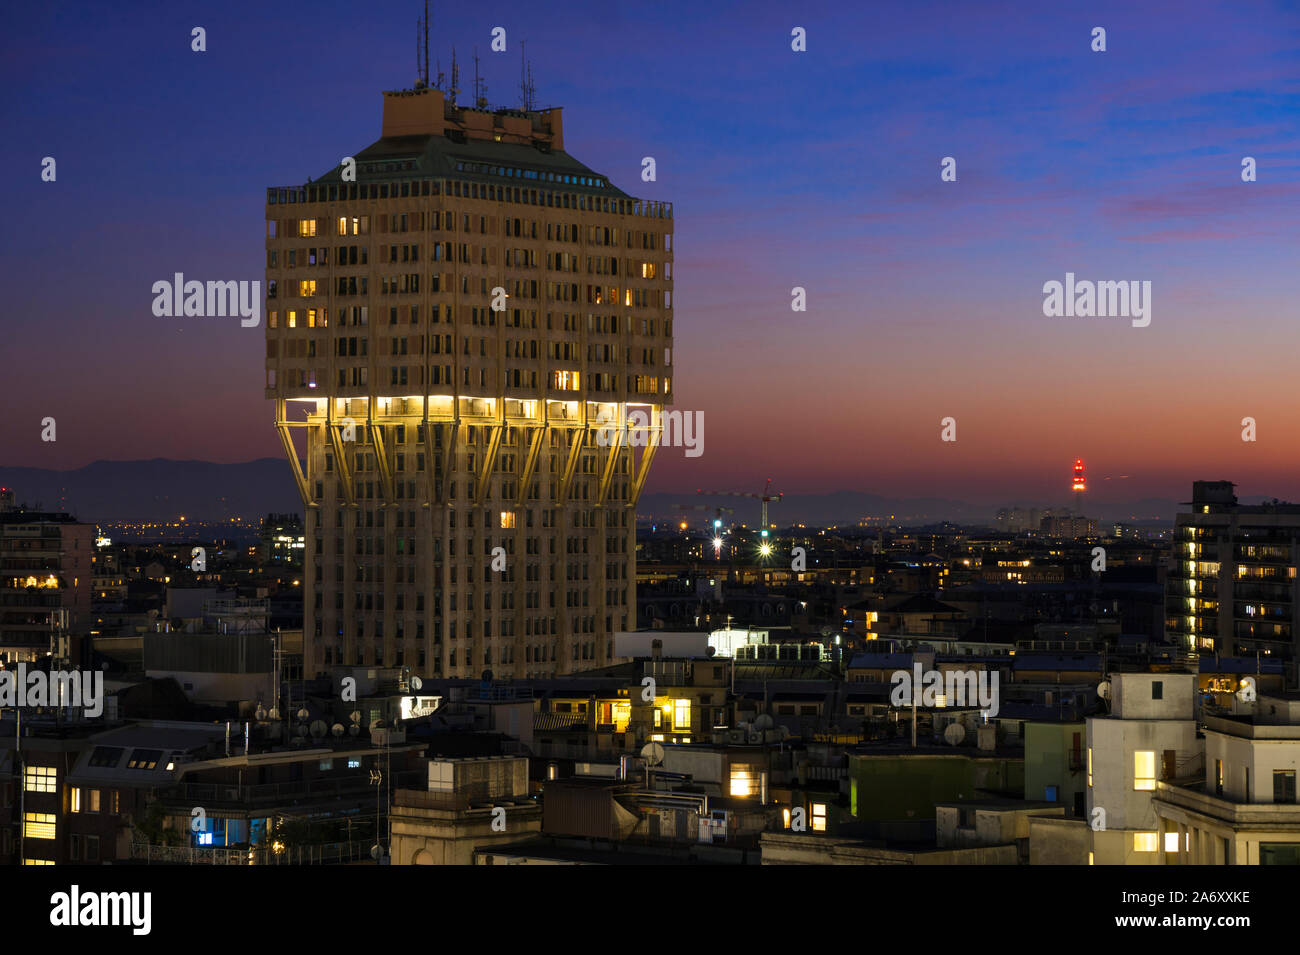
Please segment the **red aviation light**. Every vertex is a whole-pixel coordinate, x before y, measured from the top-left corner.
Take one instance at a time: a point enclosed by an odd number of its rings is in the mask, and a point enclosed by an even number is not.
[[[1072,490],[1077,492],[1086,491],[1086,486],[1085,469],[1082,459],[1076,459],[1072,483]]]

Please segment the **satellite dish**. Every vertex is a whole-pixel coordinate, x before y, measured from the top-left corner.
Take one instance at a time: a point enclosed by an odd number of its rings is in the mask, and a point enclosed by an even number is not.
[[[296,716],[300,721],[305,721],[309,718],[310,714],[306,707],[302,707],[297,711]]]
[[[1109,701],[1111,697],[1111,685],[1109,681],[1102,681],[1097,688],[1097,694],[1101,699]]]
[[[310,733],[313,738],[320,739],[324,737],[328,731],[328,726],[323,720],[315,720],[310,725]]]
[[[340,723],[335,723],[331,728],[332,735],[336,738],[340,738],[345,732],[345,727]]]
[[[296,729],[297,736],[301,738],[306,736],[308,733],[308,729],[306,725],[300,725]]]
[[[422,685],[422,680],[417,676],[412,676],[410,680],[410,685],[412,690],[417,691],[421,689]]]
[[[716,653],[716,648],[712,646],[708,646],[706,650],[706,657],[712,658]]]
[[[261,722],[266,720],[268,712],[264,707],[259,705],[254,714],[257,721]]]
[[[356,723],[360,723],[361,715],[360,711],[354,710],[349,714],[349,718],[351,722]]]
[[[348,728],[348,732],[350,736],[356,737],[360,731],[360,726],[356,723],[352,723]]]
[[[957,746],[965,739],[966,733],[965,728],[959,723],[952,723],[945,728],[944,733],[944,738],[947,743],[952,746]]]
[[[658,741],[653,741],[644,745],[640,752],[641,757],[645,759],[648,766],[655,766],[662,762],[664,755],[664,748]]]
[[[753,728],[757,731],[764,731],[773,727],[774,722],[771,716],[766,714],[761,714],[753,722]]]
[[[276,707],[272,707],[268,712],[269,719],[273,721],[277,721],[281,719],[280,710]]]

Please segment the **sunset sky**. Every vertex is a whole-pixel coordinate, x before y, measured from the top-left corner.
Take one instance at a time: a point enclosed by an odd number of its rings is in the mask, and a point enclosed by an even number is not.
[[[493,105],[518,105],[519,40],[526,40],[541,106],[563,105],[565,149],[629,193],[674,202],[675,407],[705,412],[704,455],[662,450],[646,490],[759,489],[769,475],[787,493],[858,490],[893,496],[933,495],[988,504],[1065,499],[1074,458],[1086,459],[1096,501],[1187,496],[1192,479],[1236,480],[1239,494],[1300,498],[1300,259],[1296,236],[1300,190],[1300,13],[1294,3],[1105,2],[600,3],[437,3],[432,48],[447,71],[455,43],[468,103],[476,43]],[[382,91],[413,84],[418,3],[233,3],[24,4],[8,11],[3,58],[6,306],[0,400],[0,465],[75,468],[99,459],[188,458],[232,462],[282,454],[263,392],[265,332],[229,319],[155,318],[151,284],[183,271],[188,278],[264,280],[264,189],[317,176],[378,138]],[[1152,324],[1140,329],[1121,318],[1045,318],[1043,285],[1070,272],[1080,279],[1152,282]],[[507,28],[508,53],[488,52],[494,25]],[[206,27],[208,52],[190,52],[191,27]],[[658,182],[640,182],[641,157],[656,157]],[[791,287],[807,288],[808,311],[791,312]],[[957,158],[957,182],[940,182],[942,157]],[[43,156],[57,158],[57,183],[40,181]],[[56,417],[58,442],[42,443],[40,420]],[[807,53],[790,50],[792,27],[807,28]],[[942,417],[957,418],[957,442],[940,441]],[[1242,182],[1242,157],[1255,157],[1259,181]],[[1244,416],[1257,419],[1258,441],[1240,440]],[[1107,30],[1107,52],[1090,50],[1095,26]]]

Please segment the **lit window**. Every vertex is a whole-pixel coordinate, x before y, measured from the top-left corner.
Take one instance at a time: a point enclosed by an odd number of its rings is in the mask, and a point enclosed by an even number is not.
[[[82,801],[81,794],[82,790],[78,787],[72,787],[70,790],[70,807],[69,811],[73,813],[77,813],[82,811]]]
[[[1135,754],[1134,789],[1140,791],[1152,791],[1156,789],[1156,760],[1154,751],[1137,751]]]
[[[674,728],[679,729],[689,729],[691,720],[690,711],[690,701],[679,699],[674,702]]]
[[[315,280],[304,280],[299,282],[299,294],[302,298],[316,295],[316,284]]]
[[[782,810],[783,828],[789,829],[791,824],[791,810],[787,808]]]
[[[316,223],[315,219],[304,219],[299,221],[299,237],[312,237],[316,235]]]
[[[38,839],[55,839],[55,822],[56,818],[54,814],[40,813],[24,813],[24,828],[23,833],[25,838]]]
[[[1094,853],[1089,851],[1088,858],[1088,865],[1094,865]]]
[[[1138,852],[1155,852],[1158,848],[1158,833],[1154,832],[1135,832],[1133,835],[1133,851]]]
[[[296,328],[296,312],[291,310],[287,312],[286,322],[288,328]]]
[[[820,832],[826,832],[826,826],[827,808],[826,804],[813,804],[812,809],[812,815],[813,831]]]
[[[1092,747],[1087,747],[1087,784],[1089,788],[1093,787],[1092,751]]]
[[[154,770],[163,755],[163,750],[145,749],[132,750],[130,758],[127,764],[127,769],[146,770]]]
[[[514,529],[516,526],[516,514],[512,511],[502,511],[500,514],[500,529]]]
[[[35,866],[51,866],[55,864],[54,861],[38,859],[26,858],[22,861],[24,865]]]
[[[756,788],[755,777],[748,764],[733,764],[730,771],[730,780],[729,795],[747,797],[755,794]]]
[[[24,768],[24,790],[28,792],[47,793],[55,793],[55,780],[56,770],[52,767],[30,766]]]
[[[1178,831],[1169,831],[1165,833],[1164,844],[1164,852],[1175,852],[1179,851]]]

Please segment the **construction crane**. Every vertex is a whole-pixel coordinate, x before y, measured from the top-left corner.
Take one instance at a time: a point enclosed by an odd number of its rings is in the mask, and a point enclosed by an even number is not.
[[[772,501],[779,501],[784,497],[783,492],[771,493],[770,489],[773,479],[768,478],[762,493],[739,492],[729,491],[705,491],[697,488],[697,493],[713,496],[724,496],[741,497],[757,499],[761,501],[761,530],[765,536],[769,527],[768,516],[768,503]]]

